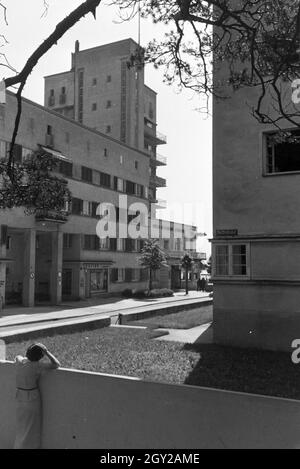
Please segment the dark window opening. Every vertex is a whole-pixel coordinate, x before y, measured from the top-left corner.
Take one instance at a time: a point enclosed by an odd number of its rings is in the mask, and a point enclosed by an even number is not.
[[[279,133],[274,133],[267,135],[266,141],[267,147],[267,154],[266,169],[268,174],[300,171],[300,130],[293,130],[288,132],[289,136],[287,137],[283,136],[281,137]]]
[[[81,172],[81,176],[82,180],[88,182],[92,182],[92,169],[82,166]]]
[[[100,172],[100,185],[106,187],[110,188],[111,184],[111,177],[110,175],[106,173]]]

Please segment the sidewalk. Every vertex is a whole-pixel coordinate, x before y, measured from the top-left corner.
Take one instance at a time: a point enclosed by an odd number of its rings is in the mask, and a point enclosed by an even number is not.
[[[191,291],[187,296],[184,292],[175,293],[173,297],[154,299],[149,300],[145,299],[134,299],[114,298],[96,299],[79,302],[72,302],[57,306],[42,306],[30,308],[21,307],[4,309],[0,318],[0,329],[19,325],[34,324],[42,322],[46,324],[52,321],[86,317],[93,315],[98,317],[102,315],[109,316],[116,316],[122,312],[137,312],[154,309],[153,306],[175,306],[187,304],[200,303],[209,299],[209,293]]]

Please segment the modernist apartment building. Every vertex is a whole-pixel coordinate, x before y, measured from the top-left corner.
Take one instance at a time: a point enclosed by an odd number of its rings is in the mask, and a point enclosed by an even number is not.
[[[214,100],[213,125],[213,163],[214,233],[212,242],[213,250],[214,312],[214,332],[216,341],[225,344],[274,349],[291,350],[291,342],[300,336],[300,218],[299,214],[300,192],[300,143],[284,143],[279,141],[276,128],[258,123],[251,114],[251,105],[256,103],[258,90],[245,88],[234,93],[229,89],[225,92],[231,94],[230,100]],[[295,130],[286,125],[293,135],[299,139],[299,129]],[[221,79],[221,71],[215,70],[215,80]]]
[[[63,299],[73,299],[88,298],[94,295],[117,294],[126,288],[137,289],[146,287],[148,283],[147,271],[139,266],[138,257],[144,240],[119,237],[100,239],[95,232],[99,219],[97,208],[100,202],[109,202],[119,209],[121,197],[126,197],[127,206],[140,201],[148,207],[155,200],[149,190],[159,187],[153,178],[153,170],[156,166],[156,145],[161,141],[155,136],[156,122],[153,128],[152,151],[145,148],[145,142],[149,142],[147,124],[142,104],[141,133],[144,139],[142,143],[134,140],[136,120],[129,124],[125,115],[126,130],[124,140],[121,133],[122,105],[115,113],[114,106],[118,107],[117,96],[122,100],[123,84],[114,82],[122,76],[123,60],[119,60],[119,70],[116,63],[102,73],[88,72],[88,65],[95,64],[95,57],[85,58],[87,71],[80,61],[78,50],[76,62],[80,67],[73,75],[77,79],[72,82],[72,73],[66,74],[65,85],[49,85],[50,80],[59,80],[61,75],[46,79],[46,108],[24,98],[21,121],[15,152],[15,162],[22,161],[37,149],[50,153],[57,159],[57,173],[64,177],[72,194],[72,201],[66,213],[41,212],[27,216],[22,208],[0,211],[1,239],[0,272],[0,294],[2,303],[21,303],[29,307],[42,300],[57,304]],[[157,279],[157,286],[180,287],[180,258],[187,249],[196,256],[196,227],[170,222],[170,235],[164,238],[167,221],[155,220],[156,236],[169,255],[170,267],[161,270]],[[16,100],[14,94],[8,92],[6,105],[0,105],[0,157],[6,157],[12,134],[16,110]],[[112,118],[104,118],[101,113],[92,121],[93,114],[103,103],[103,95],[111,101]],[[147,113],[153,97],[153,113],[151,118],[155,123],[155,93],[143,85],[142,89]],[[126,68],[126,85],[130,88],[130,80],[135,78],[135,72]],[[114,86],[115,90],[105,94],[101,87]],[[99,91],[94,95],[94,82],[100,86]],[[131,102],[126,90],[126,108]],[[120,42],[133,47],[132,40]],[[129,51],[121,48],[121,53],[125,56]],[[73,92],[76,101],[70,100]],[[55,103],[64,105],[61,110]],[[83,82],[79,78],[83,70]],[[82,104],[82,112],[77,110]]]
[[[157,166],[166,165],[166,158],[157,152],[157,146],[166,144],[166,137],[157,130],[156,92],[144,84],[144,67],[138,65],[129,67],[130,57],[143,52],[140,47],[132,38],[81,51],[77,40],[71,59],[71,70],[45,77],[45,106],[75,120],[84,125],[97,130],[148,154],[150,158],[150,167],[149,198],[151,202],[160,203],[159,207],[164,209],[164,201],[157,201],[157,188],[166,186],[166,180],[156,175]]]

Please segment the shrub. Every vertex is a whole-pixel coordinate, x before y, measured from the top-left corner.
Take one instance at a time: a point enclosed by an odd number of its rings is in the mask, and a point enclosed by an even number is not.
[[[154,298],[165,297],[169,297],[174,295],[174,294],[173,290],[167,288],[163,288],[161,289],[154,289],[149,292],[148,296]]]
[[[145,298],[147,295],[148,291],[143,289],[138,289],[133,291],[132,296],[135,298]]]
[[[122,291],[122,296],[124,296],[126,298],[131,298],[133,295],[133,293],[131,289],[128,288]]]

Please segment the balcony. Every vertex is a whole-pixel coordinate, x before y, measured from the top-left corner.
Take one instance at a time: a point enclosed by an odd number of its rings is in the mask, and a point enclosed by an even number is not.
[[[167,201],[164,199],[157,199],[156,204],[156,208],[161,209],[166,209],[167,207]]]
[[[156,154],[156,155],[151,152],[151,163],[152,163],[156,166],[166,166],[167,164],[167,159],[166,157],[159,154]]]
[[[166,179],[155,175],[156,176],[151,175],[150,180],[150,184],[151,184],[157,187],[166,187]]]
[[[46,210],[42,209],[38,209],[36,212],[35,217],[36,221],[41,222],[48,222],[62,224],[66,223],[68,219],[68,212],[64,211]]]
[[[159,132],[154,128],[147,125],[145,125],[144,128],[144,133],[145,139],[146,139],[153,145],[157,145],[166,144],[167,142],[167,137],[161,133]]]

